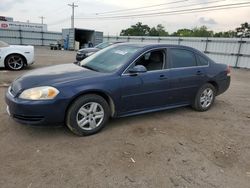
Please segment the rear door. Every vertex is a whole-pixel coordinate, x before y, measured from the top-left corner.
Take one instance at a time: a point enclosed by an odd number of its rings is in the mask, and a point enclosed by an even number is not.
[[[170,84],[171,90],[170,94],[172,99],[171,102],[172,103],[176,104],[186,102],[190,102],[196,94],[196,93],[198,89],[204,81],[205,79],[206,66],[198,66],[198,62],[195,53],[189,50],[184,49],[180,48],[172,48],[168,49],[168,56],[170,64],[170,70],[171,74],[170,79]]]

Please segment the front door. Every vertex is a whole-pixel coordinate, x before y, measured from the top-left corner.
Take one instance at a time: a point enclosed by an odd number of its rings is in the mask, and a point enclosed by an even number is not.
[[[130,68],[137,65],[142,65],[147,68],[147,72],[143,73],[135,74],[130,74],[129,69],[121,76],[122,82],[121,80],[122,85],[121,104],[121,113],[127,113],[151,109],[167,105],[168,101],[169,81],[170,72],[166,69],[166,53],[165,49],[158,49],[160,50],[155,50],[148,52],[141,56]]]

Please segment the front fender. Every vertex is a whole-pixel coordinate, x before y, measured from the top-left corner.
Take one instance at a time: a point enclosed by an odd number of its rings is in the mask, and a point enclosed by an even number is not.
[[[121,91],[119,88],[119,80],[118,78],[115,82],[113,79],[112,84],[107,84],[106,80],[100,83],[93,84],[95,83],[89,84],[80,84],[76,86],[74,85],[73,87],[68,85],[67,87],[63,86],[64,87],[57,87],[58,90],[61,91],[60,94],[62,98],[70,98],[68,106],[77,98],[85,94],[93,93],[98,94],[105,98],[111,107],[112,117],[116,116],[117,109],[119,109]]]

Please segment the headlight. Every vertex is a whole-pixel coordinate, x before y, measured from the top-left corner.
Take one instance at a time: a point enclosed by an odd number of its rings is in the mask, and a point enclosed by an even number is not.
[[[53,99],[57,96],[59,92],[56,88],[48,86],[44,86],[42,87],[38,87],[32,88],[25,90],[20,94],[19,98],[23,99],[34,100],[44,100]]]

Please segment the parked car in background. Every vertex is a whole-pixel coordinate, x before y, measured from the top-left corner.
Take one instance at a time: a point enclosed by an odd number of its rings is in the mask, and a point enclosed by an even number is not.
[[[50,44],[50,49],[53,50],[62,50],[64,47],[64,40],[63,39],[59,39],[61,40],[57,40],[56,42]]]
[[[133,44],[125,43],[110,46],[81,61],[80,65],[70,64],[65,64],[38,69],[30,72],[20,77],[13,82],[6,93],[7,112],[16,120],[22,123],[31,124],[43,124],[47,125],[61,123],[65,123],[72,132],[79,135],[90,135],[98,132],[104,127],[110,117],[121,117],[157,111],[190,105],[197,111],[207,111],[213,104],[216,96],[226,91],[230,84],[230,70],[227,65],[216,63],[198,50],[188,47],[176,45],[152,44]]]
[[[92,48],[85,48],[78,50],[76,55],[76,59],[78,62],[93,54],[98,51],[107,47],[114,44],[120,43],[122,42],[105,42],[101,43]]]
[[[2,41],[0,41],[0,67],[4,67],[13,70],[20,70],[26,66],[30,65],[34,63],[34,48],[33,46],[17,45],[9,45],[9,44]]]

